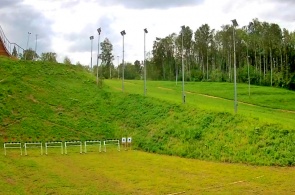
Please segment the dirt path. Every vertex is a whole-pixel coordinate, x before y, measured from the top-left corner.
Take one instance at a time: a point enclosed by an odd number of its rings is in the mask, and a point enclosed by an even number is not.
[[[162,87],[157,87],[160,89],[172,91],[174,90],[172,89]]]
[[[250,106],[261,107],[270,109],[278,111],[290,113],[295,114],[295,111],[282,109],[273,108],[264,106],[261,106],[245,102],[239,101],[238,102],[238,103]],[[197,93],[189,91],[186,91],[186,93],[191,94],[200,95],[202,96],[211,98],[224,100],[229,101],[234,101],[228,99],[215,96],[207,95],[208,94]],[[160,89],[174,91],[173,89],[162,87],[157,87]]]

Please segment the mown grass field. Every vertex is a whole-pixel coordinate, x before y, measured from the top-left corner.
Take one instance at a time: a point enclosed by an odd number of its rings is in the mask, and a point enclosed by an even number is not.
[[[28,150],[28,156],[21,156],[15,151],[9,153],[8,156],[0,155],[0,193],[9,195],[16,194],[121,194],[152,194],[156,195],[169,194],[184,192],[191,195],[198,194],[295,194],[294,180],[295,180],[295,168],[271,167],[263,167],[251,166],[240,164],[232,164],[203,161],[153,154],[137,151],[125,151],[117,152],[114,148],[104,153],[93,152],[85,154],[78,154],[77,150],[73,150],[67,155],[61,155],[58,150],[51,150],[48,155],[41,156],[38,150]]]
[[[189,194],[204,193],[265,194],[275,193],[282,194],[294,194],[294,185],[295,146],[294,113],[285,111],[279,111],[280,107],[269,108],[244,104],[239,104],[239,115],[233,115],[233,102],[225,99],[207,97],[192,89],[187,95],[187,105],[181,105],[181,87],[172,88],[173,82],[152,82],[155,87],[151,87],[152,81],[148,85],[148,97],[143,96],[142,81],[126,81],[125,86],[125,93],[120,92],[122,82],[114,80],[104,80],[102,85],[96,85],[95,77],[82,67],[48,63],[16,61],[0,57],[0,150],[3,150],[3,143],[13,141],[25,142],[38,141],[102,140],[132,136],[134,151],[80,154],[75,150],[66,155],[59,154],[59,149],[53,154],[40,156],[39,151],[30,152],[28,156],[19,156],[18,151],[9,152],[8,156],[0,155],[0,194],[145,194],[166,194],[185,191]]]
[[[254,118],[270,123],[279,123],[286,127],[292,128],[295,127],[295,92],[289,90],[276,88],[255,86],[251,86],[250,91],[250,98],[248,94],[248,84],[238,84],[238,114]],[[195,82],[185,82],[186,104],[191,107],[219,112],[225,112],[234,113],[234,109],[233,96],[234,98],[233,83]],[[164,81],[147,81],[147,96],[161,99],[180,104],[182,103],[182,85],[180,81],[179,83]],[[130,93],[143,95],[143,80],[127,80],[124,82],[125,88],[125,92]],[[114,79],[115,80],[105,80],[104,83],[109,86],[111,90],[121,91],[122,81]]]

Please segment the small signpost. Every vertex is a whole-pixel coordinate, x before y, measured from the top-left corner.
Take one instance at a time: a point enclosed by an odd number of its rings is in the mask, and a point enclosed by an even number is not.
[[[6,154],[6,149],[20,149],[20,153],[22,156],[22,144],[19,142],[8,142],[4,143],[4,151],[5,157],[7,153]]]
[[[126,146],[127,142],[126,137],[122,137],[121,143],[123,147],[123,149],[124,147],[126,151],[127,144]]]
[[[128,137],[127,140],[127,149],[129,146],[130,151],[131,149],[132,137]]]

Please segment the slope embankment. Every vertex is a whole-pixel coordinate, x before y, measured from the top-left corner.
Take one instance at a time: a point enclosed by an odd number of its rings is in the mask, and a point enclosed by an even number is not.
[[[295,165],[295,129],[285,129],[278,124],[267,124],[256,119],[244,117],[225,112],[216,112],[197,109],[152,98],[146,98],[140,95],[112,92],[104,89],[108,86],[97,86],[94,76],[82,67],[42,62],[35,62],[15,61],[0,57],[0,142],[17,141],[23,142],[34,141],[101,140],[119,138],[123,136],[133,136],[133,148],[150,152],[215,161],[249,163],[249,164],[291,166]]]

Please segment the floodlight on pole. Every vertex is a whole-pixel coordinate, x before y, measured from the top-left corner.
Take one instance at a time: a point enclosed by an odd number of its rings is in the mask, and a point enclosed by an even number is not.
[[[35,49],[34,60],[36,56],[37,58],[37,44],[38,34],[36,34],[36,40],[35,45]]]
[[[118,80],[119,78],[119,57],[121,56],[117,56],[118,63],[117,67],[118,75]]]
[[[124,64],[124,51],[125,53],[124,48],[124,37],[126,34],[125,30],[124,30],[119,33],[122,35],[123,39],[123,51],[122,66],[122,92],[124,92],[124,67],[125,69]]]
[[[91,44],[91,70],[92,68],[92,49],[94,36],[90,36]]]
[[[100,49],[99,51],[100,40],[101,28],[99,28],[97,29],[98,35],[98,46],[97,61],[97,70],[96,74],[97,78],[97,86],[98,84],[98,69],[99,61]]]
[[[243,42],[246,46],[246,53],[247,59],[248,73],[248,93],[250,99],[250,67],[249,60],[248,43],[243,40],[242,39],[242,44]]]
[[[236,74],[236,55],[235,40],[235,29],[238,25],[237,21],[235,20],[237,19],[233,19],[232,21],[233,27],[233,40],[234,56],[234,111],[236,115],[237,113],[237,89]]]
[[[174,63],[175,65],[175,80],[177,86],[178,76],[178,64],[176,63]],[[175,45],[173,45],[173,57],[175,53]],[[175,62],[175,58],[174,61]]]
[[[144,94],[146,97],[146,90],[147,92],[146,85],[146,35],[148,32],[148,31],[145,27],[144,32],[144,63],[143,61],[144,65]]]
[[[28,46],[29,40],[31,33],[29,31],[28,33],[27,45],[26,48],[25,59],[26,61],[28,50]]]
[[[182,58],[182,99],[184,105],[185,103],[185,98],[184,83],[184,66],[183,53],[184,49],[183,51],[183,43],[184,33],[185,27],[184,25],[180,27],[183,29],[181,30],[182,40],[182,53],[181,51],[182,55],[181,54]]]

